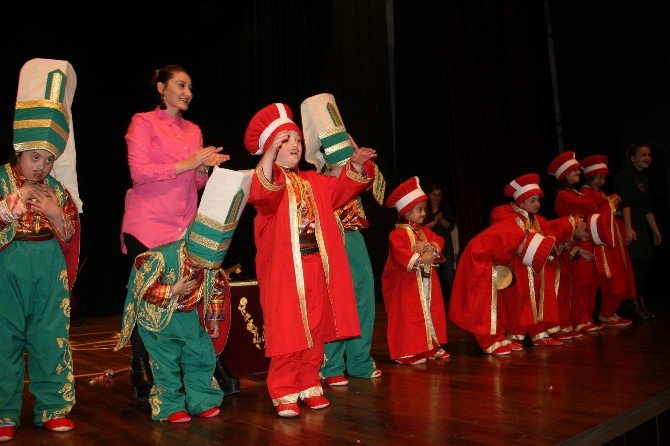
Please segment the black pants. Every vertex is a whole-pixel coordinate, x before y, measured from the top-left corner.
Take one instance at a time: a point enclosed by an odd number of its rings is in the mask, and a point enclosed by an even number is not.
[[[141,361],[148,366],[149,362],[149,355],[139,334],[137,326],[135,326],[130,338],[132,349],[132,361],[134,362]],[[136,238],[128,233],[123,233],[124,241],[126,246],[129,263],[129,270],[134,267],[134,263],[136,256],[150,250]]]
[[[647,296],[647,285],[648,280],[649,272],[651,268],[651,260],[647,259],[643,259],[631,257],[631,262],[637,289],[637,296]]]

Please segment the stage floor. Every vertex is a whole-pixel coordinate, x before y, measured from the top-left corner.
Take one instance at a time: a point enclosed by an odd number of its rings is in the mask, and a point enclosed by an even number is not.
[[[537,445],[584,442],[596,445],[611,440],[670,407],[670,313],[662,312],[654,322],[637,322],[629,328],[608,328],[558,347],[530,347],[506,357],[483,355],[471,335],[449,324],[447,349],[453,357],[446,361],[434,361],[418,366],[398,365],[389,361],[385,335],[386,315],[383,306],[378,303],[372,353],[384,375],[376,380],[351,379],[349,386],[323,389],[332,406],[316,412],[305,407],[301,416],[293,419],[282,419],[276,415],[265,386],[265,374],[241,377],[241,393],[223,400],[221,416],[213,419],[195,419],[189,423],[177,425],[152,421],[148,412],[131,407],[129,375],[123,371],[110,382],[91,386],[89,380],[106,369],[123,370],[129,366],[129,346],[117,353],[112,352],[121,317],[90,318],[72,326],[71,332],[76,378],[76,404],[71,414],[77,428],[69,433],[55,434],[32,426],[32,397],[25,391],[22,423],[12,444],[75,445],[130,444],[134,446],[168,444],[208,445],[213,444],[262,445],[267,444],[300,445],[305,444],[398,445]]]

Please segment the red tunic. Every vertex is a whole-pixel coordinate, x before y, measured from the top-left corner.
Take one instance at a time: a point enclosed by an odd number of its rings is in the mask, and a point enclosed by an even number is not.
[[[458,265],[452,290],[449,308],[449,318],[460,327],[475,334],[484,335],[495,335],[498,325],[498,292],[495,285],[496,277],[494,273],[496,265],[510,266],[525,236],[525,230],[515,222],[504,220],[492,225],[472,238],[462,253]]]
[[[610,200],[603,192],[584,185],[580,190],[584,195],[589,197],[593,200],[597,207],[598,213],[603,214],[615,213],[614,226],[614,247],[609,247],[603,246],[604,258],[603,266],[609,273],[609,280],[606,280],[601,284],[603,293],[608,294],[607,299],[616,294],[618,302],[617,307],[622,300],[636,296],[636,291],[632,267],[628,250],[624,235],[625,231],[623,220],[618,214],[613,204]]]
[[[390,355],[392,359],[418,354],[434,349],[447,342],[446,317],[438,274],[434,265],[430,270],[430,288],[426,294],[424,290],[421,271],[415,267],[420,255],[411,248],[419,241],[424,241],[434,245],[440,253],[444,246],[444,239],[425,226],[413,229],[409,224],[398,224],[389,237],[389,252],[381,280],[384,302],[388,317],[387,335]],[[434,334],[431,329],[431,320]]]
[[[295,186],[290,183],[281,168],[275,164],[273,168],[274,183],[267,181],[259,164],[252,180],[249,201],[257,211],[254,223],[256,250],[256,265],[265,330],[265,354],[269,357],[293,353],[313,346],[310,330],[316,321],[308,321],[305,294],[305,281],[310,279],[303,276],[298,236],[300,220],[296,201]],[[327,301],[323,304],[325,311],[324,341],[329,342],[338,339],[356,336],[360,334],[354,294],[344,243],[335,218],[334,210],[346,204],[366,188],[370,179],[357,174],[348,163],[339,178],[326,176],[313,171],[299,172],[299,176],[307,181],[311,189],[316,220],[314,227],[327,282]],[[372,173],[372,163],[365,163],[366,174]]]
[[[511,265],[515,280],[513,285],[499,292],[502,300],[507,309],[508,327],[513,331],[518,328],[531,326],[542,323],[544,328],[557,325],[559,320],[557,297],[562,272],[557,257],[551,256],[540,274],[534,274],[531,267],[526,266],[516,255]],[[537,214],[533,215],[511,203],[495,207],[491,213],[491,224],[503,221],[512,221],[531,232],[536,232],[546,236],[554,237],[558,243],[567,242],[571,240],[574,228],[573,223],[574,219],[568,218],[561,218],[549,221]]]

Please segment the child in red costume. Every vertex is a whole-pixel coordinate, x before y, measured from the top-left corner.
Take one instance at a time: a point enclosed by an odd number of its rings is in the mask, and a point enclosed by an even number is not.
[[[560,287],[560,278],[563,273],[556,256],[551,256],[540,273],[536,275],[531,266],[526,266],[518,256],[512,262],[515,279],[514,285],[500,291],[507,315],[505,327],[509,338],[512,342],[509,346],[512,351],[523,350],[521,345],[527,333],[535,346],[547,345],[552,346],[563,345],[562,341],[550,337],[549,330],[558,330],[559,317],[557,297]],[[495,207],[491,213],[491,223],[507,220],[516,222],[526,230],[553,237],[557,246],[561,243],[570,243],[575,235],[582,238],[587,238],[583,219],[573,216],[549,221],[538,214],[543,193],[539,185],[539,176],[535,174],[525,174],[507,184],[504,190],[505,195],[512,198],[515,202]]]
[[[620,327],[629,326],[633,321],[618,316],[616,312],[622,302],[636,296],[636,290],[633,272],[627,245],[625,241],[625,230],[623,220],[618,209],[621,204],[621,199],[617,194],[606,195],[601,189],[604,184],[609,173],[607,156],[601,155],[595,155],[584,158],[580,162],[587,183],[579,191],[591,198],[598,208],[598,212],[604,215],[611,213],[614,217],[614,245],[610,247],[602,246],[595,248],[602,250],[606,274],[599,276],[599,283],[601,291],[600,323],[606,327]]]
[[[576,160],[574,151],[560,153],[548,166],[548,173],[554,175],[560,183],[554,206],[558,217],[565,217],[576,214],[583,216],[591,233],[590,240],[579,241],[570,251],[563,254],[570,257],[572,261],[568,262],[570,268],[572,283],[572,297],[570,309],[571,326],[575,332],[591,332],[601,330],[603,326],[593,322],[592,314],[594,310],[599,276],[607,274],[606,261],[601,245],[612,245],[611,212],[602,215],[598,213],[598,208],[593,199],[576,189],[581,174],[580,165]]]
[[[265,355],[271,358],[267,381],[269,392],[278,415],[288,417],[300,415],[299,398],[311,409],[322,409],[330,404],[323,394],[319,374],[324,355],[324,342],[356,336],[360,334],[353,287],[343,239],[335,219],[334,210],[346,204],[365,190],[374,175],[372,163],[367,161],[377,155],[373,149],[357,148],[338,177],[331,177],[312,171],[298,171],[302,150],[302,133],[293,120],[289,106],[279,103],[266,106],[253,117],[245,132],[245,146],[252,154],[263,155],[252,178],[249,202],[258,211],[254,223],[256,249],[256,268],[265,327]]]
[[[447,359],[450,355],[440,347],[447,343],[446,318],[439,280],[434,263],[438,261],[444,244],[444,239],[422,224],[425,218],[427,197],[420,187],[418,177],[413,177],[403,183],[390,194],[386,202],[387,207],[396,207],[400,217],[404,219],[404,223],[397,224],[389,237],[389,252],[381,280],[383,297],[388,317],[387,336],[391,358],[401,364],[418,364],[425,363],[427,358],[434,359]]]

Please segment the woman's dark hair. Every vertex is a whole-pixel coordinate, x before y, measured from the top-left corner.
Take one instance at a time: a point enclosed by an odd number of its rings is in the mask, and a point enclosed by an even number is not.
[[[632,144],[626,147],[626,161],[629,165],[631,163],[630,158],[631,160],[631,157],[635,156],[640,149],[644,147],[648,147],[651,151],[651,147],[648,144],[644,143],[635,143],[637,144]]]
[[[152,79],[150,84],[155,88],[159,82],[166,84],[173,77],[180,72],[186,73],[185,69],[179,65],[175,64],[171,64],[154,70]],[[160,93],[156,90],[159,97],[161,109],[166,109],[166,105],[163,98]]]

